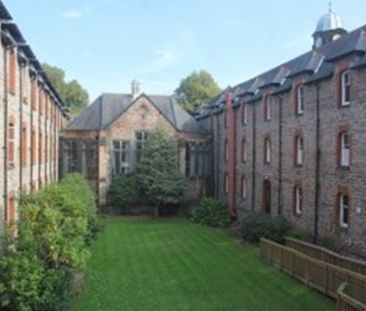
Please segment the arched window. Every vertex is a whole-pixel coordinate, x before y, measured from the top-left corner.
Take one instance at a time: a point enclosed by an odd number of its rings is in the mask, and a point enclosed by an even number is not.
[[[271,162],[271,144],[269,136],[264,139],[264,161],[267,165],[268,164]]]
[[[245,176],[242,176],[241,181],[241,195],[242,199],[246,199],[247,195],[247,184]]]
[[[8,152],[8,168],[14,168],[15,156],[15,119],[13,116],[9,116],[8,123],[8,140],[7,144]]]
[[[296,114],[300,115],[304,113],[304,87],[301,85],[297,87],[296,98]]]
[[[348,228],[349,224],[349,198],[348,194],[342,193],[340,193],[338,197],[339,219],[339,225],[343,228]]]
[[[300,185],[296,185],[294,189],[294,211],[296,215],[301,215],[303,212],[303,194],[302,189]]]
[[[348,106],[350,105],[351,89],[351,85],[350,72],[349,70],[342,72],[340,77],[341,81],[341,106]]]
[[[27,150],[28,146],[28,133],[27,124],[25,123],[23,123],[22,128],[22,136],[21,153],[22,165],[25,166],[26,166],[28,162],[27,160],[28,154]]]
[[[248,113],[247,104],[243,104],[241,108],[242,116],[241,114],[242,120],[242,125],[246,125],[248,122]]]
[[[241,152],[241,156],[242,162],[246,162],[248,157],[247,149],[247,145],[246,140],[245,138],[242,139]]]
[[[31,137],[31,144],[32,154],[31,152],[32,158],[32,165],[35,165],[36,163],[36,152],[37,148],[36,141],[36,131],[35,127],[33,127]]]
[[[350,138],[348,133],[347,132],[343,132],[339,134],[339,140],[338,145],[339,143],[339,156],[338,154],[339,160],[339,165],[346,168],[350,166]]]
[[[265,115],[264,117],[266,118],[263,118],[267,121],[271,120],[272,114],[272,110],[270,96],[266,96],[265,98],[264,105],[264,111]]]
[[[304,158],[304,140],[302,136],[299,135],[295,137],[295,148],[294,152],[295,158],[295,165],[301,166],[302,164],[303,166]]]

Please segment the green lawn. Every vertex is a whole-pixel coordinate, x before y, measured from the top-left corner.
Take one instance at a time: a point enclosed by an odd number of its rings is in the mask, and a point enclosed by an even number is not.
[[[192,224],[185,220],[163,220],[159,221],[141,220],[109,219],[105,229],[99,236],[92,248],[93,256],[89,263],[86,275],[85,291],[75,304],[75,310],[101,310],[105,311],[122,310],[249,310],[284,310],[288,311],[301,310],[335,310],[335,303],[277,270],[261,262],[258,249],[251,246],[244,246],[223,232]]]

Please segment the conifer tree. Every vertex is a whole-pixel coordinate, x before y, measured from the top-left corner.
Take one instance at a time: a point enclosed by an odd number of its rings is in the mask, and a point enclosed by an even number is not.
[[[179,171],[177,158],[178,154],[177,142],[168,136],[164,130],[157,128],[150,133],[143,149],[142,156],[138,166],[138,178],[148,199],[155,206],[155,215],[159,216],[159,209],[164,206],[173,206],[179,204],[182,200],[185,187],[185,178]]]

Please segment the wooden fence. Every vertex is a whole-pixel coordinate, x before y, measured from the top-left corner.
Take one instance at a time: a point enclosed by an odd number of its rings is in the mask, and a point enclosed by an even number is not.
[[[337,253],[316,245],[292,238],[286,237],[286,245],[303,253],[313,258],[318,259],[337,266],[359,273],[366,275],[366,262],[358,260],[345,256],[343,256]]]
[[[338,310],[366,310],[366,276],[331,264],[314,258],[287,246],[282,245],[266,239],[262,238],[260,244],[261,252],[261,256],[263,260],[278,267],[283,271],[291,275],[304,283],[329,296],[335,299],[339,297],[338,289],[344,282],[348,283],[346,287],[347,291],[343,289],[340,294],[340,304],[350,305],[353,307],[340,309]],[[365,307],[365,309],[359,309],[358,306]],[[353,306],[352,301],[355,301]]]
[[[339,287],[337,291],[337,296],[338,294],[337,301],[337,311],[366,311],[366,305],[361,303],[356,300],[352,298],[348,292],[348,284],[344,281]]]

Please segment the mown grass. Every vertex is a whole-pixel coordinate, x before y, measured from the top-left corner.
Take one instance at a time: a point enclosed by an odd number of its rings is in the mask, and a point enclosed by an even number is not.
[[[157,221],[147,220],[109,219],[104,230],[95,242],[92,248],[93,256],[88,265],[84,292],[75,303],[75,310],[160,310],[287,310],[333,310],[335,306],[334,302],[305,286],[274,268],[261,262],[258,249],[252,246],[244,246],[223,232],[193,224],[185,220],[163,220]]]

